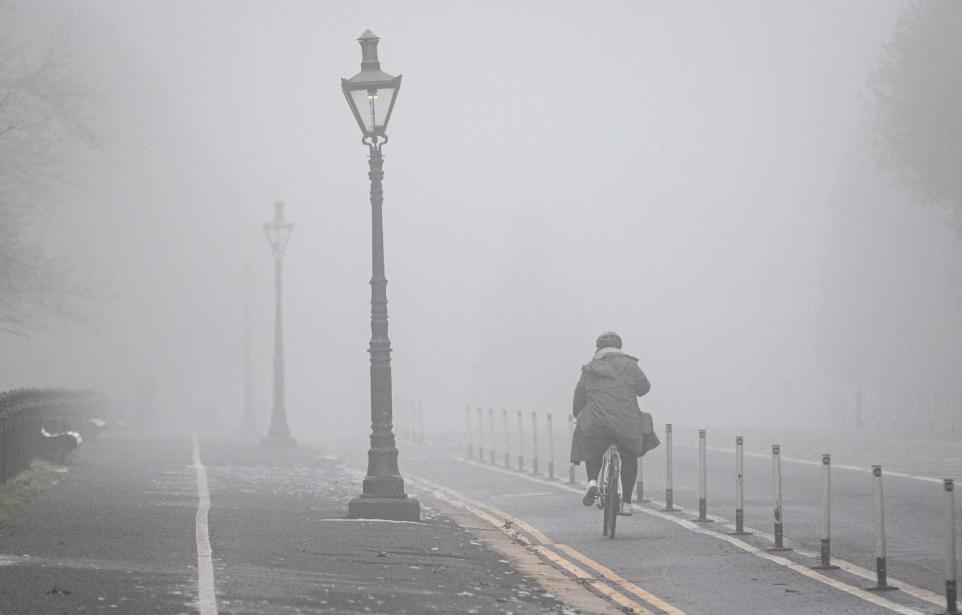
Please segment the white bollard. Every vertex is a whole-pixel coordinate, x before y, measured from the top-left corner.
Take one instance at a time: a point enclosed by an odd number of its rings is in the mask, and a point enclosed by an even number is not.
[[[416,412],[412,401],[406,399],[403,403],[405,404],[407,411],[406,411],[408,426],[408,440],[412,442],[416,441]]]
[[[423,403],[420,399],[418,402],[418,415],[419,419],[418,430],[418,443],[424,443],[424,422]]]
[[[547,433],[549,448],[548,471],[548,480],[555,480],[554,461],[555,456],[554,453],[553,430],[552,414],[548,413],[547,416]]]
[[[535,411],[532,411],[531,415],[533,432],[533,446],[532,469],[532,474],[538,474],[539,470],[539,462],[538,455],[539,453],[537,415]]]
[[[954,480],[950,478],[943,481],[945,495],[946,565],[945,575],[946,583],[946,615],[957,614],[957,574],[956,541],[955,534],[956,520],[954,490]]]
[[[468,447],[468,459],[474,459],[473,444],[474,440],[473,435],[473,431],[471,418],[470,407],[465,405],[465,413],[467,421],[468,434],[469,438]]]
[[[783,539],[783,516],[782,493],[781,467],[780,456],[780,445],[772,444],[772,477],[774,508],[774,547],[767,550],[770,552],[785,552],[793,550],[784,546]]]
[[[478,450],[477,461],[483,462],[485,457],[484,452],[484,436],[483,413],[482,407],[478,406],[477,411],[478,437]]]
[[[698,434],[699,440],[699,515],[696,521],[703,523],[709,523],[713,521],[707,517],[707,453],[706,430],[699,430]]]
[[[837,569],[838,566],[831,564],[830,552],[831,528],[831,458],[830,454],[822,454],[822,468],[824,488],[823,497],[824,510],[823,515],[822,535],[820,545],[820,563],[812,568],[819,569]]]
[[[877,519],[876,562],[877,584],[866,589],[873,591],[896,590],[898,588],[887,584],[886,541],[884,509],[884,495],[882,477],[882,467],[878,465],[872,465],[872,473],[875,481],[875,492]]]
[[[668,423],[665,428],[666,438],[666,506],[664,511],[672,512],[678,510],[673,507],[673,480],[672,457],[672,424]]]
[[[517,412],[519,435],[519,443],[518,466],[518,472],[524,472],[524,447],[523,428],[522,413],[519,409]]]
[[[507,410],[503,409],[502,413],[504,432],[504,440],[505,444],[504,451],[504,468],[510,468],[510,445],[509,426]]]
[[[574,424],[575,420],[574,415],[568,415],[568,441],[573,443]],[[568,484],[575,484],[575,464],[569,461],[569,471]]]
[[[490,432],[490,443],[489,460],[491,465],[495,465],[496,461],[495,444],[494,446],[495,438],[495,425],[493,409],[489,408],[488,413]]]
[[[648,502],[644,497],[644,487],[643,456],[638,456],[638,470],[636,486],[635,502],[639,503]]]
[[[732,535],[749,535],[752,533],[744,531],[744,483],[743,436],[736,436],[735,463],[735,518],[736,526],[735,531],[729,533]]]

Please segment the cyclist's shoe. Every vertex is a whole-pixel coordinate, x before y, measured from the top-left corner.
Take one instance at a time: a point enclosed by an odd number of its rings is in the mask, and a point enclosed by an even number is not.
[[[619,514],[625,516],[632,516],[632,505],[630,502],[626,502],[622,501],[620,505],[620,509]]]
[[[598,489],[597,485],[595,481],[589,481],[588,486],[582,501],[584,506],[588,507],[592,506],[597,498],[598,494]]]

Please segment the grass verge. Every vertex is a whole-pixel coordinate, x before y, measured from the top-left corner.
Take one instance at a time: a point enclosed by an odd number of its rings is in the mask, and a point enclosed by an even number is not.
[[[32,462],[28,468],[9,481],[0,485],[0,524],[4,524],[17,509],[33,497],[55,486],[64,477],[64,468],[37,458]]]

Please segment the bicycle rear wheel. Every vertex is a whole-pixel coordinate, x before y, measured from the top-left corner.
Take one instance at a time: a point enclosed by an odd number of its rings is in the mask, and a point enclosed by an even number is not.
[[[620,469],[620,460],[617,454],[614,454],[609,465],[607,477],[608,485],[608,490],[606,494],[605,509],[607,536],[612,540],[615,536],[617,518],[620,510],[620,497],[618,491],[618,485]]]
[[[600,485],[599,486],[599,494],[598,507],[602,509],[603,513],[603,536],[608,536],[610,529],[610,518],[607,506],[608,494],[611,488],[609,471],[611,463],[610,453],[606,453],[603,459],[602,467],[599,476]]]

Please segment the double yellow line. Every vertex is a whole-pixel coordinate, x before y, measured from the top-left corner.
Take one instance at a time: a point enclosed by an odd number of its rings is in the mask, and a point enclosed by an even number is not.
[[[544,559],[618,605],[635,613],[645,615],[656,615],[649,606],[660,612],[672,615],[685,615],[684,611],[673,606],[568,545],[556,543],[545,534],[525,521],[498,508],[469,498],[459,492],[423,478],[407,475],[406,480],[442,501],[464,509],[508,535],[516,542],[530,547]],[[594,572],[589,572],[573,562],[584,566]],[[646,606],[635,600],[640,599]]]

